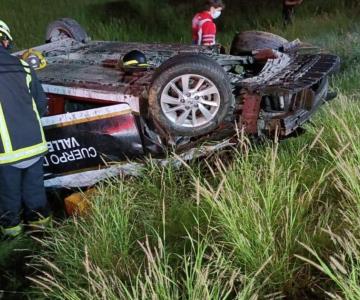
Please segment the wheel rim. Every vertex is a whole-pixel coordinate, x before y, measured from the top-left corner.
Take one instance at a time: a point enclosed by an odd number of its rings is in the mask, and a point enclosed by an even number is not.
[[[184,74],[173,79],[167,84],[161,94],[160,101],[163,114],[175,125],[190,128],[194,128],[206,125],[212,121],[219,111],[221,100],[219,91],[216,85],[206,77],[194,74]]]

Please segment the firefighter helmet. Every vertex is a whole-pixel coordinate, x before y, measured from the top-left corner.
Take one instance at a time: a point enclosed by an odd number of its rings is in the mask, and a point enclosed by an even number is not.
[[[6,39],[12,41],[13,41],[13,39],[10,32],[10,28],[8,26],[4,21],[0,20],[0,39]]]
[[[138,50],[133,50],[124,55],[123,60],[122,58],[123,67],[127,68],[128,67],[133,67],[137,68],[140,67],[145,68],[149,66],[147,62],[147,61],[146,57],[144,53]]]
[[[47,66],[47,62],[45,58],[42,53],[36,50],[30,49],[23,53],[21,58],[29,64],[33,69],[38,70],[45,68]]]

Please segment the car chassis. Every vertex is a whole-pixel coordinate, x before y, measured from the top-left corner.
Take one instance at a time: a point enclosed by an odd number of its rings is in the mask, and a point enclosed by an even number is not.
[[[144,160],[149,154],[162,163],[170,163],[177,160],[166,159],[168,150],[174,151],[184,160],[205,155],[233,144],[232,136],[240,131],[257,138],[272,137],[286,138],[298,130],[325,101],[328,91],[328,77],[339,65],[339,57],[324,53],[308,54],[299,53],[299,44],[285,43],[275,50],[276,58],[267,59],[260,63],[249,53],[230,55],[220,53],[220,48],[189,45],[129,43],[115,42],[78,40],[69,34],[62,35],[51,42],[34,48],[46,56],[48,67],[37,72],[49,100],[48,113],[42,120],[48,142],[49,152],[45,159],[45,186],[54,188],[91,186],[102,179],[120,174],[138,174]],[[180,86],[174,81],[174,77],[169,76],[167,93],[164,97],[165,86],[155,99],[171,99],[160,103],[159,110],[172,112],[164,115],[162,119],[152,118],[153,113],[149,112],[149,103],[155,92],[154,83],[158,77],[190,61],[221,68],[223,81],[213,85],[228,84],[233,98],[227,116],[215,122],[209,130],[197,131],[201,124],[214,117],[223,100],[221,92],[214,90],[210,79],[203,72],[178,75]],[[128,70],[121,66],[121,58],[134,48],[143,51],[151,67],[144,69]],[[184,87],[207,82],[208,87],[195,93],[204,104],[200,110],[194,97],[185,97]],[[180,128],[186,134],[180,134],[172,128]],[[210,96],[205,94],[210,89],[216,91]],[[183,105],[171,104],[183,100]],[[14,54],[20,57],[24,50]],[[165,118],[169,126],[161,123]],[[184,116],[189,106],[191,111]]]

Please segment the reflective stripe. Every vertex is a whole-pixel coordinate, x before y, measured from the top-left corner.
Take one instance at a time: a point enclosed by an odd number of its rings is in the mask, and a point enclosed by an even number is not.
[[[215,44],[215,42],[213,41],[203,41],[203,45],[208,46],[216,45]]]
[[[2,28],[0,28],[0,32],[6,35],[10,40],[11,41],[13,41],[13,39],[9,31],[6,30]],[[2,35],[3,34],[0,35],[1,37]]]
[[[48,149],[43,129],[40,122],[40,118],[33,99],[33,109],[39,123],[39,129],[41,133],[42,142],[36,145],[28,147],[13,151],[12,146],[10,142],[10,146],[11,150],[5,150],[5,153],[0,153],[0,164],[4,164],[13,163],[22,160],[28,159],[41,154],[45,153]],[[2,139],[3,141],[3,136],[8,137],[9,141],[10,141],[10,137],[8,132],[7,132],[5,119],[4,119],[0,104],[0,123],[1,127],[0,130]],[[6,128],[6,133],[3,135],[3,130],[4,132]],[[6,149],[5,145],[3,149]],[[3,124],[2,122],[3,119]]]
[[[41,228],[46,227],[47,227],[51,224],[51,220],[52,220],[51,216],[47,216],[49,217],[39,219],[39,220],[29,222],[30,225],[34,226],[43,227]]]
[[[198,26],[201,27],[206,23],[208,22],[212,22],[212,20],[208,18],[206,19],[204,19],[198,22]]]
[[[28,147],[14,151],[8,153],[0,154],[0,164],[7,164],[14,163],[19,161],[28,159],[45,153],[48,149],[46,143],[43,142],[34,146]]]
[[[209,34],[207,35],[203,35],[202,42],[205,45],[214,45],[216,43],[215,40],[215,35],[213,34]]]
[[[27,73],[26,77],[26,81],[29,91],[30,93],[31,91],[30,90],[30,86],[32,79],[31,75],[28,73]]]
[[[209,22],[213,22],[212,21],[211,19],[204,19],[200,21],[199,21],[197,25],[198,25],[199,29],[198,30],[198,45],[201,45],[202,44],[203,34],[202,34],[203,32],[202,27],[205,23]]]
[[[17,225],[17,226],[5,228],[2,228],[2,234],[6,236],[12,237],[16,237],[20,235],[21,234],[23,230],[23,226],[21,225]]]
[[[46,143],[45,135],[43,129],[42,124],[41,126],[41,121],[37,108],[36,104],[34,100],[35,99],[32,99],[33,109],[36,115],[39,125],[40,130],[41,132],[42,142],[45,143]]]
[[[25,72],[27,73],[26,77],[26,81],[29,91],[30,95],[31,94],[31,90],[30,85],[32,81],[31,70],[29,64],[23,60],[20,60],[22,64],[24,67]],[[33,111],[35,112],[37,119],[38,120],[42,138],[42,142],[46,142],[44,133],[43,129],[41,125],[41,121],[37,108],[36,104],[33,98],[32,97],[32,101]]]
[[[31,71],[29,64],[23,60],[20,60],[23,66],[26,73],[27,73],[26,78],[26,83],[30,93],[31,93],[30,86],[32,80]]]
[[[198,43],[196,44],[201,45],[202,41],[202,29],[201,27],[198,31]]]
[[[35,113],[41,135],[41,142],[38,144],[20,149],[14,151],[12,145],[10,135],[7,126],[4,113],[2,109],[1,102],[0,105],[0,132],[1,138],[4,148],[4,153],[0,153],[0,164],[8,164],[32,158],[39,155],[44,154],[48,150],[44,132],[41,123],[40,117],[34,99],[32,99],[32,105],[34,113]],[[30,86],[32,79],[31,74],[31,70],[28,64],[24,61],[20,60],[23,66],[26,73],[26,83],[31,94]]]
[[[5,118],[2,107],[1,102],[0,105],[0,135],[3,145],[5,154],[6,152],[10,152],[13,150],[10,136],[8,130]]]
[[[30,65],[25,61],[21,59],[20,60],[21,63],[24,67],[25,68],[29,69],[25,71],[30,72]]]
[[[129,61],[124,63],[124,66],[126,66],[134,64],[138,64],[138,61],[136,60],[131,60]]]

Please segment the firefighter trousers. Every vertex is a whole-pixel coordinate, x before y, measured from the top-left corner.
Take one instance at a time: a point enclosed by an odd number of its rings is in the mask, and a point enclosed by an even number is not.
[[[36,221],[42,218],[47,218],[50,214],[50,209],[46,197],[43,176],[43,157],[39,161],[27,168],[21,169],[10,165],[0,166],[0,226],[7,228],[19,225],[23,218],[25,222],[31,222]]]

